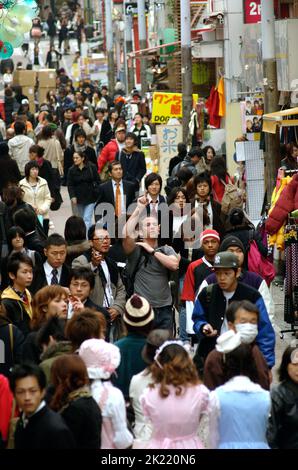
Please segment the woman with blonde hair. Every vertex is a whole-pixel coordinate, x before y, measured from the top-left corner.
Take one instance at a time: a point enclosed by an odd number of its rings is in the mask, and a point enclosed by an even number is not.
[[[56,316],[63,320],[67,320],[68,296],[66,289],[58,285],[52,285],[41,288],[33,297],[32,308],[33,313],[30,326],[33,331],[27,336],[23,349],[23,360],[30,361],[37,364],[40,364],[40,356],[42,352],[37,343],[38,332],[43,325],[52,317]]]
[[[164,342],[156,352],[154,362],[150,368],[153,381],[149,386],[140,399],[144,414],[151,421],[153,432],[147,448],[162,449],[198,449],[204,447],[197,434],[202,414],[207,411],[209,400],[209,393],[206,387],[201,383],[194,365],[182,342],[174,340]]]

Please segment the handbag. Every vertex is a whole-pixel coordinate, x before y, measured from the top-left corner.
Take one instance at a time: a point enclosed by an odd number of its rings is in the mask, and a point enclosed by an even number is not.
[[[64,176],[64,172],[62,164],[60,160],[59,159],[57,167],[59,172],[59,174],[62,178]]]
[[[269,287],[275,277],[276,273],[273,263],[266,258],[262,256],[258,248],[257,244],[255,240],[250,240],[250,243],[248,253],[248,270],[256,273],[260,275],[266,282]]]
[[[42,36],[42,32],[40,28],[41,27],[35,26],[33,26],[31,30],[31,36],[34,38],[40,38]]]
[[[59,210],[63,202],[63,200],[59,190],[59,188],[55,188],[55,189],[53,192],[52,196],[54,200],[51,204],[50,207],[51,211],[55,211]]]
[[[100,182],[94,180],[94,176],[92,170],[92,168],[89,164],[88,166],[90,173],[91,177],[92,193],[94,200],[95,198],[95,202],[97,201],[99,194],[99,190]]]
[[[61,197],[60,190],[60,178],[64,176],[64,172],[62,163],[59,159],[58,151],[57,146],[55,140],[55,146],[57,158],[57,171],[53,169],[55,181],[55,187],[53,191],[52,198],[53,196],[54,201],[51,203],[50,208],[51,211],[55,211],[59,210],[63,202],[62,195]]]
[[[55,147],[57,159],[57,167],[60,177],[63,177],[64,175],[64,171],[62,163],[59,157],[58,149],[56,144],[60,142],[55,138]]]
[[[135,265],[132,268],[128,269],[127,263],[121,273],[121,279],[126,291],[126,297],[127,299],[131,297],[133,295],[134,291],[134,283],[137,272],[141,265],[143,255],[143,251],[141,248],[140,253]]]

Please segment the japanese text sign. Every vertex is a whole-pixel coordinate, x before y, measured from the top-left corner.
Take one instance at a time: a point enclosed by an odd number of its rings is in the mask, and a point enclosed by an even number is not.
[[[169,165],[169,161],[173,156],[177,155],[177,149],[178,143],[183,141],[182,138],[182,125],[175,125],[169,126],[165,125],[157,126],[157,138],[159,149],[159,173],[163,179],[166,179]]]
[[[155,92],[153,94],[152,123],[159,123],[163,124],[167,123],[170,118],[182,118],[182,93],[175,93]]]

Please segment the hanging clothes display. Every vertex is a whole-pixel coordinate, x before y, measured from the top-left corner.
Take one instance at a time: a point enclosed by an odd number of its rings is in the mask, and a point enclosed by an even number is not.
[[[284,321],[293,325],[298,326],[298,223],[288,223],[285,227],[285,232],[284,236],[285,240],[285,254],[286,266],[285,289],[284,316]]]
[[[215,128],[220,128],[221,119],[219,115],[219,106],[220,102],[219,98],[219,94],[217,90],[214,86],[212,86],[209,98],[206,102],[206,107],[208,111],[209,115],[209,125]]]
[[[275,189],[272,194],[271,203],[269,214],[270,214],[278,201],[281,194],[285,187],[289,184],[292,179],[290,176],[284,177],[278,176]],[[284,250],[284,224],[277,232],[269,236],[268,244],[272,247],[276,245],[277,250],[281,251]],[[282,176],[284,173],[282,171]]]
[[[270,210],[268,218],[266,222],[266,228],[267,232],[271,235],[277,233],[287,219],[289,213],[298,208],[298,174],[295,174],[295,172],[289,172],[287,171],[284,173],[289,174],[287,173],[294,174],[289,183],[282,189],[281,193],[272,210]]]
[[[226,112],[226,108],[225,104],[226,100],[225,99],[225,94],[224,79],[222,76],[218,84],[217,89],[219,96],[219,106],[218,115],[221,117],[225,117]]]

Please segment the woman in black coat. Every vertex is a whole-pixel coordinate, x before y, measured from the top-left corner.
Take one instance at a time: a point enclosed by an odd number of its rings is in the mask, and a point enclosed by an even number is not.
[[[103,144],[103,146],[107,144],[108,142],[114,138],[115,138],[115,134],[114,132],[116,124],[118,118],[118,114],[116,110],[111,110],[109,113],[107,118],[103,120],[102,127],[101,126],[100,140]]]
[[[10,157],[9,152],[9,148],[6,142],[2,142],[0,145],[0,192],[2,196],[3,190],[10,184],[17,184],[22,178],[17,164],[15,160]]]
[[[81,358],[77,355],[67,354],[57,358],[53,364],[51,370],[51,382],[55,388],[55,392],[51,401],[50,405],[52,409],[60,413],[75,438],[77,449],[100,449],[101,445],[101,430],[102,420],[100,408],[92,397],[89,386],[89,380],[85,364]]]
[[[209,174],[206,172],[197,175],[194,177],[192,187],[193,185],[194,195],[191,199],[193,207],[197,208],[198,204],[203,204],[203,209],[206,215],[209,220],[205,225],[204,223],[205,228],[215,229],[219,233],[221,240],[225,233],[224,225],[221,213],[221,205],[217,202],[213,200],[212,193],[212,185],[211,180]]]
[[[45,65],[49,67],[47,68],[59,70],[59,62],[63,56],[56,50],[54,45],[53,45],[49,47],[51,48],[50,49],[47,54],[46,59]]]
[[[67,177],[69,169],[73,164],[73,156],[75,152],[83,152],[86,156],[89,162],[97,166],[97,160],[96,153],[94,149],[88,145],[87,140],[87,136],[85,132],[82,128],[78,128],[74,134],[74,143],[65,150],[64,155],[64,176],[67,182]]]
[[[11,88],[7,87],[5,90],[5,103],[5,122],[7,126],[11,125],[13,121],[12,113],[17,112],[21,103],[19,103],[14,95],[13,91]]]
[[[87,252],[90,248],[90,244],[86,237],[86,226],[82,218],[77,216],[73,215],[66,220],[64,232],[64,237],[67,243],[67,250],[66,265],[71,266],[74,259],[82,255]]]
[[[140,184],[142,179],[146,173],[146,163],[144,153],[138,149],[137,144],[137,137],[133,132],[128,132],[125,139],[125,147],[120,153],[116,154],[116,160],[120,161],[123,169],[123,179],[134,183],[136,191],[139,191]]]
[[[48,31],[47,33],[50,39],[50,46],[54,45],[54,42],[56,34],[57,34],[56,21],[51,11],[48,16],[47,23],[48,27]]]
[[[15,225],[13,217],[16,212],[22,209],[29,208],[34,212],[34,209],[28,204],[23,201],[23,191],[19,186],[15,185],[11,185],[4,189],[3,194],[3,201],[6,205],[7,209],[7,215],[5,220],[7,232],[11,227]]]
[[[69,170],[68,173],[67,183],[69,195],[72,204],[73,214],[82,217],[86,225],[87,231],[92,224],[92,219],[95,203],[98,197],[97,190],[100,183],[97,167],[92,163],[88,162],[86,154],[81,152],[74,152],[73,158],[74,164]]]
[[[271,390],[271,399],[272,405],[267,435],[268,442],[271,448],[286,449],[298,449],[298,348],[289,346],[283,353],[281,365],[279,371],[280,384]]]

